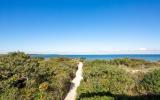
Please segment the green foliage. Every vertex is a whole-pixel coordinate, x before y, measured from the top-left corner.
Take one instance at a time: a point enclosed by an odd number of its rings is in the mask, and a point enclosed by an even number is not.
[[[81,57],[80,60],[82,62],[84,62],[86,59],[87,58]]]
[[[39,100],[58,100],[63,99],[66,94],[68,91],[70,86],[70,82],[73,78],[75,74],[76,68],[76,63],[74,60],[66,58],[60,58],[50,59],[46,60],[41,58],[34,58],[29,56],[22,52],[15,52],[11,53],[8,53],[10,54],[0,56],[0,99],[5,100],[5,99],[10,100],[21,100],[23,99],[28,100],[32,99]]]
[[[114,100],[114,98],[109,96],[94,96],[92,97],[82,98],[79,100]]]
[[[133,74],[125,70],[125,68],[131,68],[142,69],[142,67],[146,69],[154,67],[159,68],[159,64],[156,62],[150,62],[142,60],[124,58],[126,59],[103,60],[86,61],[83,69],[84,70],[83,75],[84,78],[79,88],[78,87],[78,92],[77,99],[80,100],[111,100],[115,99],[126,100],[130,99],[133,100],[146,100],[147,97],[151,97],[151,99],[155,99],[157,97],[150,95],[152,96],[147,96],[150,94],[159,95],[160,93],[160,71],[155,71],[148,73],[141,73],[141,72]]]
[[[108,64],[108,61],[103,61],[95,60],[97,61],[90,62],[86,62],[84,69],[84,79],[81,84],[81,85],[78,89],[78,98],[84,100],[82,99],[90,95],[94,96],[94,93],[99,93],[100,96],[102,92],[102,94],[109,91],[112,94],[129,94],[130,87],[133,83],[133,80],[129,74],[123,70],[112,65]],[[86,96],[83,96],[84,93]]]
[[[121,59],[115,59],[110,61],[109,63],[113,65],[123,65],[129,67],[133,68],[131,67],[136,68],[134,67],[139,68],[145,67],[146,68],[153,66],[160,66],[158,63],[154,62],[144,61],[146,60],[140,59],[134,59],[125,58]]]
[[[147,93],[154,94],[160,94],[160,70],[156,70],[154,71],[149,73],[145,75],[142,81],[141,80],[141,84],[143,87],[147,92]]]
[[[13,52],[6,55],[0,55],[0,100],[62,100],[68,91],[71,85],[71,81],[75,76],[76,69],[78,59],[61,58],[57,58],[47,59],[30,57],[30,56],[22,52]],[[125,68],[149,68],[156,67],[156,68],[160,67],[159,62],[150,62],[142,60],[134,59],[129,59],[127,58],[123,59],[107,60],[109,61],[104,60],[86,61],[83,57],[80,61],[84,62],[83,74],[84,78],[78,90],[77,99],[84,100],[112,100],[118,97],[128,100],[125,98],[130,98],[129,96],[148,94],[160,94],[160,70],[156,70],[145,74],[141,73],[132,74],[126,71]],[[136,96],[132,98],[137,98]]]

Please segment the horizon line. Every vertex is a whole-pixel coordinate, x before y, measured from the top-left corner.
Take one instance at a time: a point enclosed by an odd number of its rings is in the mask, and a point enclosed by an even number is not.
[[[5,50],[0,50],[0,54],[7,54],[11,52],[23,52],[27,54],[50,54],[65,55],[102,55],[117,54],[160,54],[160,49],[154,49],[140,48],[141,49],[127,50],[86,50],[80,51],[74,50],[76,51],[70,50],[63,51],[61,50],[52,50],[36,51],[20,50],[9,50],[3,51]]]

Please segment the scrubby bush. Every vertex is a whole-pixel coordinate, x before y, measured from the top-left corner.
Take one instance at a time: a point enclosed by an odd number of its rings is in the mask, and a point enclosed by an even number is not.
[[[145,90],[147,94],[160,94],[160,70],[156,70],[154,71],[149,73],[145,75],[143,79],[140,83],[141,86],[142,84],[142,86]]]
[[[133,68],[146,68],[156,66],[160,66],[157,62],[154,62],[146,61],[142,59],[136,59],[122,58],[123,59],[118,59],[110,60],[109,64],[110,63],[112,65],[118,65],[116,66],[121,65],[122,65]]]
[[[62,100],[68,91],[70,86],[70,82],[73,78],[75,74],[76,68],[76,63],[74,60],[65,58],[60,58],[50,59],[46,60],[42,58],[34,58],[29,56],[22,52],[15,52],[11,53],[8,53],[10,54],[0,56],[0,99],[5,100],[29,100],[33,99],[50,100]]]
[[[126,94],[130,94],[129,89],[130,91],[130,87],[133,83],[133,80],[131,76],[128,73],[121,69],[116,67],[117,66],[109,66],[111,65],[107,64],[108,62],[108,61],[101,61],[97,60],[97,61],[90,62],[86,62],[84,69],[84,79],[81,84],[81,85],[78,89],[78,99],[82,99],[82,100],[87,97],[91,95],[91,96],[95,96],[94,94],[96,94],[96,96],[99,96],[102,94],[109,92],[112,94],[120,94],[124,95]],[[88,100],[87,98],[86,100]]]
[[[83,70],[84,70],[83,75],[84,78],[78,90],[77,100],[114,100],[112,99],[119,100],[147,100],[159,98],[160,90],[160,70],[158,70],[152,72],[152,70],[148,72],[144,73],[143,72],[131,73],[125,70],[125,68],[132,68],[141,69],[142,64],[144,68],[149,68],[156,67],[157,70],[159,67],[159,64],[156,62],[150,62],[142,60],[124,58],[126,59],[103,60],[86,61]]]

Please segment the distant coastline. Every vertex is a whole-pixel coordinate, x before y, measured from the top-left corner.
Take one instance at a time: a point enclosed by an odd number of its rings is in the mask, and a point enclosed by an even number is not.
[[[49,58],[63,57],[72,58],[84,58],[88,60],[92,60],[99,59],[104,60],[102,59],[107,60],[109,60],[119,58],[124,58],[139,59],[143,59],[149,61],[159,61],[160,59],[160,54],[106,54],[102,55],[102,54],[97,55],[99,54],[94,55],[96,54],[91,55],[93,54],[78,55],[68,55],[54,54],[29,54],[33,57],[36,57]]]

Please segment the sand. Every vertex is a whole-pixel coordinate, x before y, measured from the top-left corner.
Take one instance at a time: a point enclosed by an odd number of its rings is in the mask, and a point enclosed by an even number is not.
[[[76,96],[76,92],[78,87],[79,87],[80,83],[83,78],[82,74],[83,70],[82,67],[83,69],[83,63],[81,62],[79,62],[78,67],[78,69],[76,73],[76,77],[72,80],[72,84],[71,85],[70,90],[67,95],[65,99],[63,100],[75,100]]]

